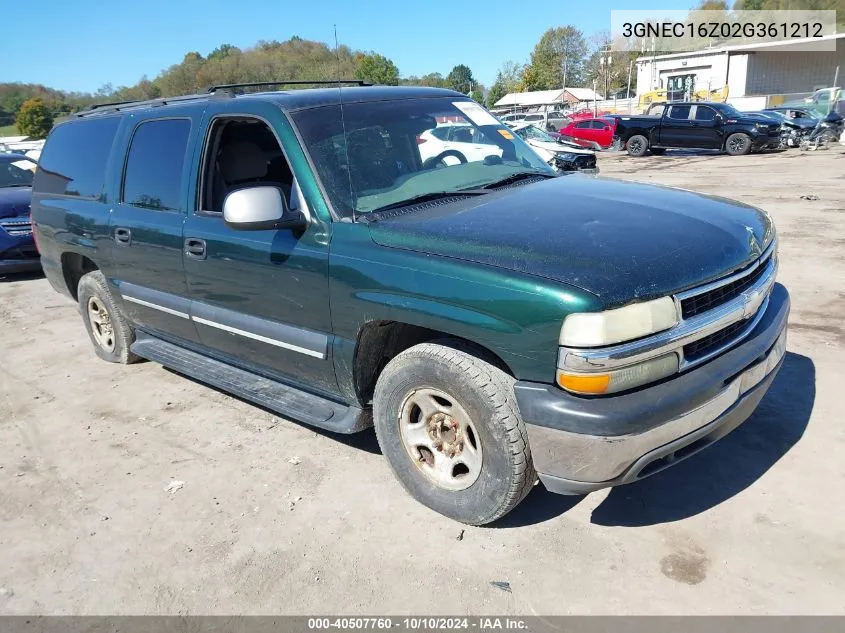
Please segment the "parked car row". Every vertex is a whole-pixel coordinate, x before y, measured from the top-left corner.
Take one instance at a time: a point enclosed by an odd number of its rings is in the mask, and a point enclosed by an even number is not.
[[[30,204],[33,176],[37,166],[36,162],[22,154],[12,153],[0,153],[0,274],[7,273],[35,271],[40,269],[39,255],[34,242],[30,214]]]

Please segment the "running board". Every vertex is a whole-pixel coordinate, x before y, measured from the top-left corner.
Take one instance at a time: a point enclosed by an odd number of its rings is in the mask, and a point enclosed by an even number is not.
[[[288,418],[337,433],[346,434],[358,432],[372,425],[370,417],[359,407],[349,407],[233,366],[151,336],[139,331],[138,338],[131,346],[131,351],[141,357],[158,363],[177,372],[247,400]]]

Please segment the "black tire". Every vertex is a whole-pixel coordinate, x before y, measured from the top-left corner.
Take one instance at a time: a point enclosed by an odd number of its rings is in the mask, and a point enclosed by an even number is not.
[[[130,325],[115,304],[103,274],[98,270],[85,274],[80,280],[78,286],[78,302],[83,321],[97,355],[105,361],[123,364],[136,362],[141,359],[130,351],[130,347],[135,338],[134,328]],[[92,322],[98,318],[103,319],[104,323]],[[95,312],[100,317],[94,317]]]
[[[650,151],[651,154],[657,156],[661,156],[665,154],[666,150],[665,148],[651,148]]]
[[[481,359],[460,342],[440,341],[416,345],[399,354],[388,363],[378,379],[373,399],[374,425],[380,447],[396,477],[409,494],[426,506],[448,517],[470,525],[483,525],[502,517],[519,504],[537,481],[525,430],[513,394],[514,379],[496,366]],[[455,401],[451,406],[462,408],[471,421],[474,435],[465,434],[464,440],[480,443],[480,469],[475,479],[464,489],[450,490],[433,481],[425,471],[424,448],[407,448],[400,426],[400,418],[409,400],[425,390],[437,390]],[[426,422],[420,410],[419,422]]]
[[[738,132],[732,134],[726,139],[725,146],[725,150],[728,154],[733,156],[746,155],[751,151],[752,145],[751,137],[744,133]]]
[[[648,140],[645,136],[637,134],[639,135],[634,135],[627,140],[625,147],[630,156],[639,157],[643,156],[648,150]]]

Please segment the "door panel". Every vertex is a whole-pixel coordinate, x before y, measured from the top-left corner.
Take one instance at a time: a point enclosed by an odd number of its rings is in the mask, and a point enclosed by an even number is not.
[[[188,317],[189,300],[184,272],[182,252],[184,214],[187,191],[186,182],[190,152],[202,114],[201,110],[188,115],[165,119],[142,118],[138,121],[127,119],[133,128],[125,130],[126,163],[123,177],[117,187],[120,194],[111,214],[110,235],[114,242],[115,283],[120,291],[127,316],[138,326],[162,337],[197,342],[198,337],[196,329]]]
[[[692,124],[688,117],[690,113],[690,106],[684,106],[672,105],[667,110],[662,120],[660,129],[659,140],[659,144],[671,147],[689,147],[693,136]]]
[[[329,343],[331,328],[328,294],[328,226],[314,216],[305,230],[246,231],[229,228],[208,197],[193,201],[195,211],[188,214],[184,232],[185,240],[202,240],[205,244],[205,258],[185,257],[184,262],[188,291],[192,300],[191,314],[203,345],[223,360],[273,376],[311,391],[331,396],[338,393]],[[245,142],[256,145],[269,159],[273,152],[280,153],[279,138],[288,125],[279,109],[267,103],[242,104],[237,120],[223,115],[224,106],[213,104],[209,106],[203,126],[209,150],[207,161],[209,165],[231,162],[222,155]],[[291,205],[311,216],[303,197],[295,182],[282,184]],[[228,186],[225,174],[208,171],[214,189],[219,182]],[[255,173],[248,184],[259,184],[271,176]],[[195,168],[199,171],[205,149],[195,158]],[[295,174],[287,170],[291,180]],[[216,147],[214,139],[221,139]]]
[[[712,108],[702,105],[696,105],[692,117],[692,131],[694,147],[713,149],[717,149],[721,147],[722,143],[721,136],[721,123],[717,118],[717,112]]]

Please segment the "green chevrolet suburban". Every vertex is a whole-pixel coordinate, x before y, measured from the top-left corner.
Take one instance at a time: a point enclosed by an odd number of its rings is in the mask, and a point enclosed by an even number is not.
[[[434,88],[338,86],[243,94],[243,86],[216,87],[201,95],[98,106],[52,129],[33,181],[32,216],[44,270],[52,286],[77,302],[96,354],[108,362],[154,361],[302,423],[344,434],[374,426],[381,449],[400,484],[421,503],[460,522],[485,525],[512,510],[538,481],[555,493],[581,494],[647,477],[708,446],[748,418],[769,387],[784,358],[789,295],[775,280],[778,262],[775,227],[765,212],[736,202],[679,190],[555,172],[521,140],[479,105],[459,93]],[[431,147],[429,129],[457,124],[471,126],[479,145],[471,155]]]

